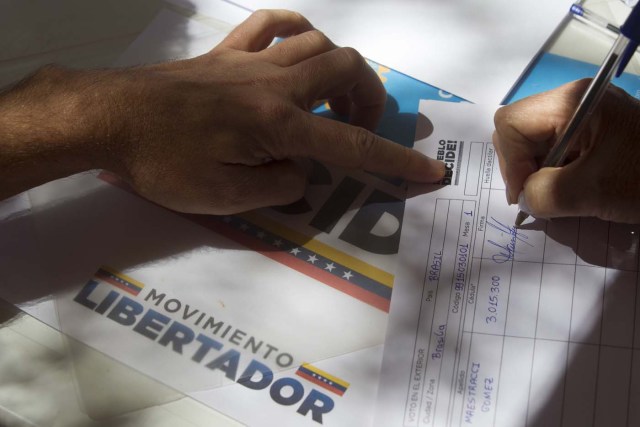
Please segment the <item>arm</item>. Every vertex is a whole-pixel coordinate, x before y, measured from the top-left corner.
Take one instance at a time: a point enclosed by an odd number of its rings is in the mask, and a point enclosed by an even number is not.
[[[100,168],[110,170],[125,180],[141,195],[155,202],[178,211],[221,214],[292,202],[303,196],[306,176],[294,159],[310,158],[350,168],[359,168],[421,182],[437,181],[444,174],[443,164],[372,134],[384,110],[386,94],[376,74],[355,50],[348,48],[338,48],[299,14],[283,11],[258,11],[238,27],[211,52],[193,59],[124,70],[74,71],[48,67],[0,97],[0,199],[53,179],[89,169]],[[350,125],[309,114],[314,101],[328,98],[334,110],[349,115]],[[275,46],[269,46],[274,37],[289,37]]]
[[[105,134],[105,129],[98,129],[104,124],[86,91],[90,89],[90,81],[85,74],[61,69],[49,66],[44,68],[31,77],[4,93],[0,94],[0,200],[51,180],[86,170],[101,164],[100,159],[104,157],[99,136]]]

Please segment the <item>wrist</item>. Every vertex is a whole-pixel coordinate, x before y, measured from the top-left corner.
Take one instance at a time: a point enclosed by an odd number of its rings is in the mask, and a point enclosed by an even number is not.
[[[4,198],[55,179],[91,169],[107,167],[112,163],[109,136],[111,132],[98,85],[91,82],[90,74],[107,72],[83,72],[48,66],[0,96],[0,199]]]

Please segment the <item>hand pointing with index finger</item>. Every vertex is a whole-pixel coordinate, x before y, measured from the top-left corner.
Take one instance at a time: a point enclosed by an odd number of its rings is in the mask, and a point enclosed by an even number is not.
[[[228,214],[264,206],[288,204],[302,197],[305,187],[305,174],[295,161],[299,158],[309,158],[353,169],[357,168],[420,182],[435,182],[444,175],[444,165],[417,152],[380,137],[373,133],[384,111],[386,93],[376,73],[354,49],[337,47],[302,16],[293,12],[274,10],[255,12],[211,51],[196,58],[124,70],[86,71],[48,69],[26,82],[25,88],[9,94],[22,101],[30,95],[44,99],[43,105],[60,105],[63,99],[70,103],[69,111],[84,118],[85,126],[70,126],[68,139],[79,143],[65,144],[77,164],[65,165],[65,173],[92,168],[105,168],[119,175],[144,197],[175,210],[196,213]],[[330,120],[309,113],[315,102],[327,98],[335,111],[349,116],[349,124]],[[271,46],[274,37],[286,38],[281,42]],[[86,108],[91,99],[103,100]]]

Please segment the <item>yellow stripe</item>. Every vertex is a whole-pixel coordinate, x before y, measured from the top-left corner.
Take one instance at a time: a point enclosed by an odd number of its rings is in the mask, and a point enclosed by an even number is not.
[[[387,272],[325,244],[296,231],[288,228],[276,222],[254,212],[249,212],[238,215],[241,217],[269,231],[323,256],[379,282],[389,288],[393,287],[394,276]]]
[[[302,366],[309,370],[318,374],[330,380],[335,383],[347,388],[349,387],[350,383],[349,383],[334,376],[333,376],[326,372],[321,370],[318,368],[311,365],[307,363],[303,363]]]
[[[142,289],[145,285],[142,283],[132,278],[121,273],[114,269],[105,266],[101,266],[101,269],[106,271],[132,284]]]

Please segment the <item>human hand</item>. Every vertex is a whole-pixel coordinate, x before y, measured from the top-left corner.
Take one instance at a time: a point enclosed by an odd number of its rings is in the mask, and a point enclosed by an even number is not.
[[[606,220],[633,223],[640,223],[640,146],[637,140],[640,133],[640,103],[617,87],[610,87],[589,120],[568,158],[571,162],[561,167],[539,168],[551,148],[558,140],[576,108],[581,97],[589,84],[589,80],[579,80],[547,92],[527,98],[501,108],[496,112],[493,142],[497,152],[502,175],[507,187],[507,199],[510,204],[518,202],[521,209],[536,217],[593,216]]]
[[[193,59],[112,72],[94,86],[96,97],[106,99],[107,134],[106,157],[100,166],[119,175],[144,197],[175,210],[198,213],[227,214],[263,206],[287,204],[303,197],[306,176],[295,160],[309,158],[349,168],[358,168],[421,182],[431,182],[442,178],[443,164],[371,133],[383,113],[386,93],[377,75],[354,49],[337,47],[299,14],[286,11],[258,11],[250,17],[209,53]],[[328,99],[334,111],[350,116],[350,125],[309,114],[315,100]],[[274,37],[289,37],[270,48]]]

